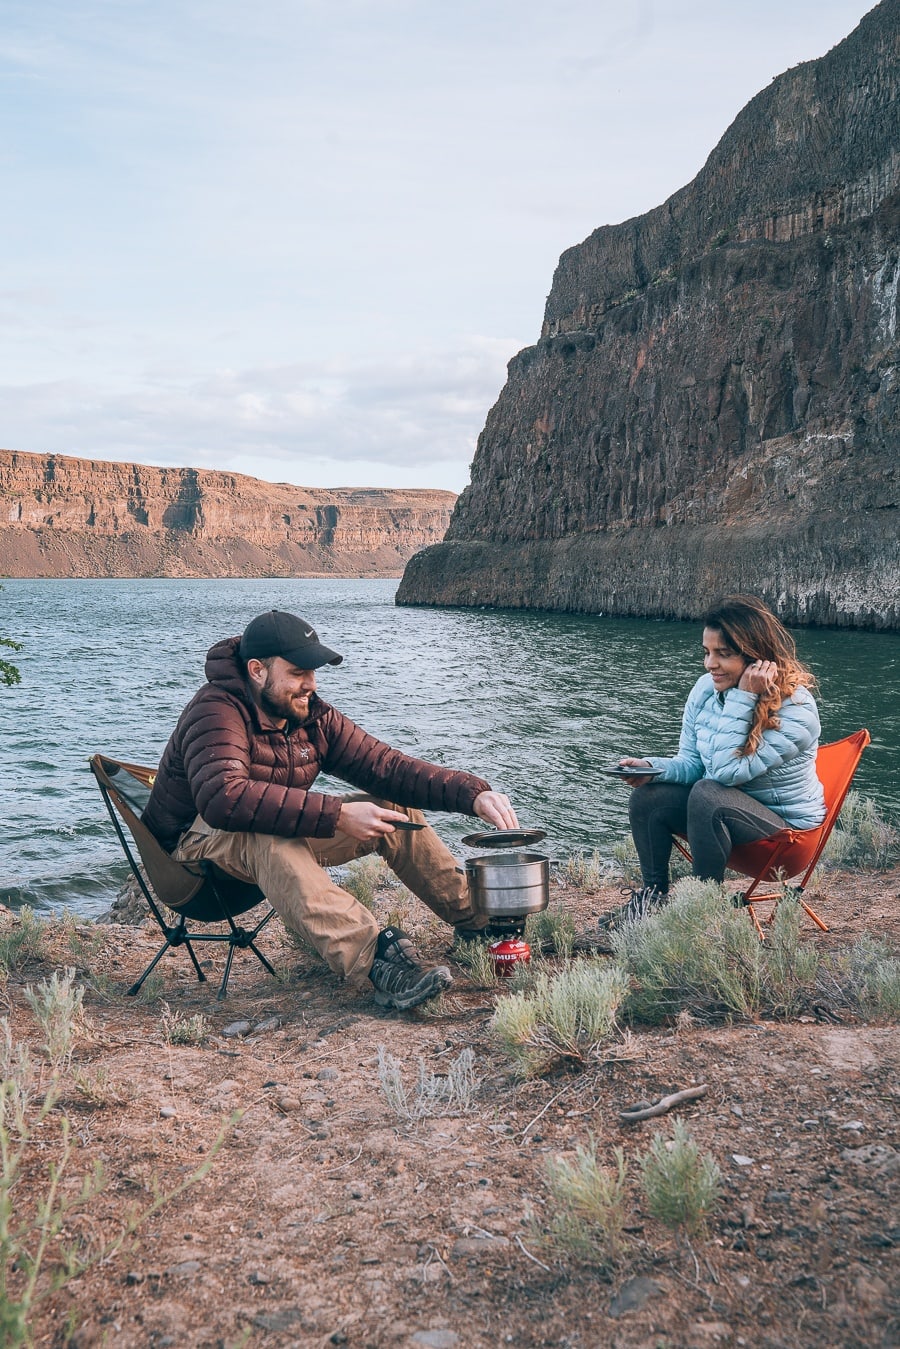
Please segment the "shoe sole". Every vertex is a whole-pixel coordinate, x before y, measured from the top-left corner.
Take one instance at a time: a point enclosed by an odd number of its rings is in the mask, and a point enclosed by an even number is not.
[[[399,1010],[408,1010],[436,996],[452,983],[452,975],[448,967],[437,967],[428,971],[425,978],[409,993],[404,996],[397,995],[374,990],[374,998],[378,1005]]]

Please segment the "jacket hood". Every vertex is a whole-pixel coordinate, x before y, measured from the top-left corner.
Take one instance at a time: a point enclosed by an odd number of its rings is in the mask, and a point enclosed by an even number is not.
[[[265,730],[280,729],[269,715],[261,710],[254,701],[249,690],[244,664],[239,655],[241,636],[220,640],[207,651],[205,670],[207,681],[243,702],[260,728]],[[323,716],[329,709],[329,705],[319,698],[318,694],[313,694],[310,699],[310,713],[302,725],[307,725]]]

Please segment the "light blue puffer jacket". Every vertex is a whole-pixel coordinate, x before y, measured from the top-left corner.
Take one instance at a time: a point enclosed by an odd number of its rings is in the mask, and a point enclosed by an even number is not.
[[[766,730],[755,753],[745,758],[736,753],[746,742],[758,696],[735,688],[717,694],[710,674],[700,676],[686,702],[677,756],[669,758],[649,757],[651,765],[664,771],[655,781],[691,784],[705,777],[726,786],[739,788],[781,816],[789,826],[800,829],[813,828],[822,822],[826,813],[822,786],[816,775],[815,762],[821,725],[815,701],[807,689],[801,688],[783,702],[778,712],[780,728]]]

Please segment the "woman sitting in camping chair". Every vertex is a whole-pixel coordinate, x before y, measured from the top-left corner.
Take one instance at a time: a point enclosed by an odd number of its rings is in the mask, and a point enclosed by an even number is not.
[[[642,889],[633,892],[627,904],[601,919],[601,926],[613,926],[640,918],[665,904],[669,886],[669,862],[675,835],[687,836],[695,877],[722,881],[731,849],[771,836],[787,826],[801,830],[817,828],[825,818],[826,805],[815,765],[821,724],[812,691],[816,679],[798,660],[792,637],[762,601],[748,595],[727,596],[706,615],[702,634],[705,674],[698,679],[686,702],[678,753],[673,757],[623,758],[624,779],[633,789],[628,813],[641,867]]]

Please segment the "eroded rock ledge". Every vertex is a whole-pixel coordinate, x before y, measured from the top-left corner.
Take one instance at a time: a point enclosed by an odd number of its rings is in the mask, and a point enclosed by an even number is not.
[[[242,475],[185,468],[165,468],[0,450],[0,574],[15,577],[62,577],[399,575],[411,554],[443,537],[455,498],[452,492],[404,489],[310,489],[266,482]]]
[[[743,110],[693,182],[646,216],[597,231],[559,260],[539,341],[512,360],[504,389],[480,437],[470,485],[457,502],[445,542],[412,558],[398,592],[398,603],[518,606],[653,616],[696,617],[716,593],[735,588],[762,594],[790,621],[896,629],[900,624],[898,281],[900,277],[900,3],[884,0],[833,52],[781,75]]]

